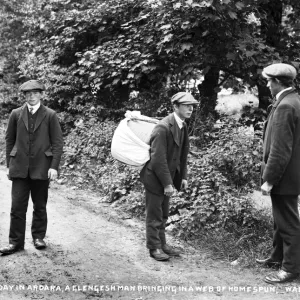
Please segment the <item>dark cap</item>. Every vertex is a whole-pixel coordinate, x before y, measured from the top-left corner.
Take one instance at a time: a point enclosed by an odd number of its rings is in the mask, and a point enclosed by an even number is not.
[[[172,104],[175,102],[177,102],[179,104],[194,104],[194,105],[198,104],[198,101],[194,99],[194,98],[190,93],[186,92],[179,92],[172,96],[171,100]]]
[[[272,78],[283,77],[289,78],[294,80],[297,74],[297,71],[295,67],[291,65],[283,63],[277,63],[268,66],[264,68],[262,72],[262,76],[268,79]]]
[[[20,91],[24,92],[34,90],[38,90],[43,91],[45,90],[45,86],[44,85],[41,81],[37,80],[30,80],[22,84],[19,88]]]

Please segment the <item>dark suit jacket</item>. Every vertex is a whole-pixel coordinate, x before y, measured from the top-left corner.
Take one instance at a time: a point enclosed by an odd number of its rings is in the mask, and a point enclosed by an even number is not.
[[[271,192],[275,194],[288,195],[296,195],[300,194],[300,99],[298,94],[296,94],[294,89],[284,92],[274,104],[265,124],[263,134],[263,159],[262,176],[263,182],[267,181],[274,185]]]
[[[164,188],[168,185],[173,184],[177,190],[180,190],[181,180],[187,178],[187,157],[189,149],[189,142],[187,129],[184,125],[184,138],[180,157],[180,130],[173,114],[170,114],[158,123],[153,130],[150,140],[151,149],[150,154],[150,159],[143,168],[140,174],[141,180],[149,191],[156,194],[164,194]]]
[[[63,149],[63,141],[62,132],[55,112],[41,104],[38,113],[33,134],[31,148],[31,153],[29,153],[29,144],[30,142],[28,128],[28,110],[26,104],[21,107],[13,110],[9,118],[6,134],[6,157],[7,167],[9,167],[9,174],[11,178],[26,178],[30,174],[31,179],[39,179],[44,180],[48,179],[48,173],[49,167],[58,170],[58,168]]]

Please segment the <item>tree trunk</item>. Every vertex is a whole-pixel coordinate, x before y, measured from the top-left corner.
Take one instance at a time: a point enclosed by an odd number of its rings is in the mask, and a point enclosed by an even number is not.
[[[276,49],[280,49],[280,42],[281,38],[280,33],[280,27],[282,19],[283,9],[283,5],[281,0],[269,0],[268,2],[260,5],[260,11],[259,9],[261,15],[266,16],[261,18],[261,37],[265,39],[266,44]],[[270,104],[269,99],[271,98],[271,94],[268,88],[258,79],[256,84],[258,89],[259,96],[259,107],[266,109],[269,104]]]
[[[217,97],[217,93],[216,88],[218,87],[219,75],[220,70],[216,67],[211,67],[204,77],[204,81],[200,84],[198,85],[198,89],[200,93],[201,101],[201,105],[202,111],[206,114],[211,113],[215,114],[215,109]]]
[[[270,0],[266,3],[264,3],[260,5],[260,13],[266,16],[264,17],[266,18],[261,18],[261,35],[265,40],[267,44],[268,45],[275,48],[279,48],[281,36],[280,35],[280,26],[282,21],[283,7],[282,0]]]
[[[264,84],[259,81],[257,84],[258,92],[259,103],[259,107],[263,109],[267,109],[267,107],[271,104],[270,100],[272,96],[271,95],[269,88]]]

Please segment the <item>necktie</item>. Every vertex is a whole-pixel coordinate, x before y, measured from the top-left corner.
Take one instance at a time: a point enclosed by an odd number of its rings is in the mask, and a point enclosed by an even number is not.
[[[29,109],[30,114],[32,115],[33,113],[33,108],[31,106]]]

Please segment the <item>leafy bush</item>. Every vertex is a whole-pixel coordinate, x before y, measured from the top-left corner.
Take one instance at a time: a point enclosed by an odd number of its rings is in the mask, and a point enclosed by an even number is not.
[[[64,154],[63,159],[64,162],[61,174],[64,177],[71,178],[75,176],[74,183],[85,184],[100,184],[100,177],[109,170],[108,163],[112,164],[112,159],[110,156],[110,145],[112,137],[116,125],[113,121],[102,122],[104,123],[98,122],[96,118],[92,116],[88,118],[83,117],[75,119],[75,127],[68,135],[65,140]]]
[[[258,132],[254,132],[253,127],[242,127],[235,120],[230,120],[226,123],[220,123],[218,139],[214,141],[210,147],[210,154],[213,161],[213,165],[223,174],[224,174],[229,181],[230,185],[232,185],[237,189],[242,189],[246,191],[249,188],[253,188],[258,187],[259,181],[259,176],[262,154],[262,141]]]
[[[18,107],[23,104],[23,102],[21,98],[20,100],[18,88],[17,86],[5,83],[1,83],[1,77],[0,79],[0,118],[7,118],[7,117],[13,109]]]
[[[233,119],[223,119],[209,134],[211,138],[211,142],[197,152],[193,152],[196,157],[190,157],[189,162],[189,188],[186,193],[185,198],[189,200],[191,204],[177,227],[181,230],[187,229],[196,233],[200,228],[211,228],[226,227],[228,223],[233,222],[245,226],[251,226],[253,222],[253,208],[246,195],[258,187],[259,183],[260,165],[262,149],[261,141],[257,134]]]

